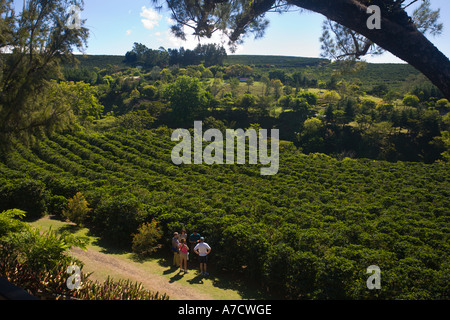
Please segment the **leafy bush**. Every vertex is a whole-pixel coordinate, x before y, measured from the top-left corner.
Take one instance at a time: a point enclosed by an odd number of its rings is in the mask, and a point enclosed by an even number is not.
[[[23,217],[23,212],[19,210],[14,209],[0,213],[0,229],[2,232],[0,239],[0,276],[14,284],[27,290],[32,294],[38,296],[50,294],[68,294],[68,290],[65,283],[67,266],[74,263],[82,267],[81,262],[67,255],[69,249],[73,246],[85,248],[86,243],[85,239],[66,233],[58,234],[53,231],[42,232],[41,230],[32,228],[29,225],[17,219]]]
[[[89,213],[92,209],[88,207],[89,203],[86,200],[81,192],[77,192],[73,197],[68,200],[67,206],[67,210],[63,210],[63,216],[67,219],[79,225],[81,225],[87,220]]]
[[[47,194],[45,185],[43,182],[32,179],[15,179],[2,184],[0,187],[0,210],[5,210],[13,208],[24,210],[28,218],[34,218],[41,217],[46,211],[46,204]]]
[[[318,101],[318,97],[315,93],[309,92],[302,92],[297,94],[297,98],[305,98],[309,105],[316,105]]]
[[[13,232],[17,232],[23,230],[25,226],[22,221],[18,220],[25,217],[25,212],[21,210],[17,209],[10,209],[0,213],[0,239],[4,237]]]
[[[154,219],[149,223],[145,223],[141,225],[138,229],[138,233],[133,235],[132,244],[132,250],[139,255],[146,256],[144,255],[149,255],[156,251],[158,247],[157,245],[162,236],[162,232],[158,226],[158,222]]]
[[[54,195],[49,198],[47,205],[47,213],[50,215],[54,215],[58,217],[62,217],[63,213],[63,211],[67,208],[68,204],[68,200],[63,196],[58,195]]]
[[[417,107],[420,101],[418,97],[414,95],[406,94],[408,95],[405,95],[402,101],[404,105],[413,107]]]
[[[102,238],[110,243],[110,244],[125,247],[131,247],[132,234],[136,232],[139,225],[144,221],[145,213],[142,202],[134,195],[130,193],[125,193],[112,196],[105,199],[102,199],[93,213],[93,225],[96,231]]]
[[[72,295],[76,298],[84,300],[168,300],[169,298],[166,294],[162,294],[145,289],[141,283],[120,279],[122,280],[115,281],[108,276],[107,280],[102,283],[88,280],[80,289],[75,291]]]

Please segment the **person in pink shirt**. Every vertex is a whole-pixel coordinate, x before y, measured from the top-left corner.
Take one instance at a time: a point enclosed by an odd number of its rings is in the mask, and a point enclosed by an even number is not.
[[[189,248],[186,243],[186,240],[183,238],[181,238],[179,246],[180,264],[180,272],[184,271],[184,273],[188,273],[187,268],[187,260],[188,256]],[[184,261],[184,266],[185,268],[183,270],[183,263]]]

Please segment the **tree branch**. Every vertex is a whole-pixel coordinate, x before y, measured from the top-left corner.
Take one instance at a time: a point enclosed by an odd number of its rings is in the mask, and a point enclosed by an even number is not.
[[[450,60],[432,44],[413,24],[404,11],[382,12],[381,19],[382,30],[367,29],[366,20],[360,18],[368,16],[366,12],[367,7],[360,2],[355,0],[336,0],[332,1],[310,0],[289,0],[288,3],[322,14],[328,18],[364,36],[374,43],[410,64],[424,74],[432,83],[438,87],[447,98],[450,98]]]

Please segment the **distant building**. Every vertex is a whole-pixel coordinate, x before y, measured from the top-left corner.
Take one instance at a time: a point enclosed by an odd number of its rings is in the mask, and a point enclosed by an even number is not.
[[[139,81],[141,80],[141,77],[139,76],[133,76],[131,77],[125,77],[124,80]]]

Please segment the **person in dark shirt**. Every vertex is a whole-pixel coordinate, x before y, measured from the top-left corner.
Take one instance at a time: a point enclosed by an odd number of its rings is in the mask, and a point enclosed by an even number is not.
[[[173,259],[173,264],[174,266],[178,266],[180,262],[179,253],[179,247],[178,232],[174,232],[174,235],[172,239],[172,250],[174,254]]]
[[[201,236],[197,231],[193,231],[193,233],[189,236],[188,240],[189,242],[190,251],[193,252],[195,247],[199,241]]]

